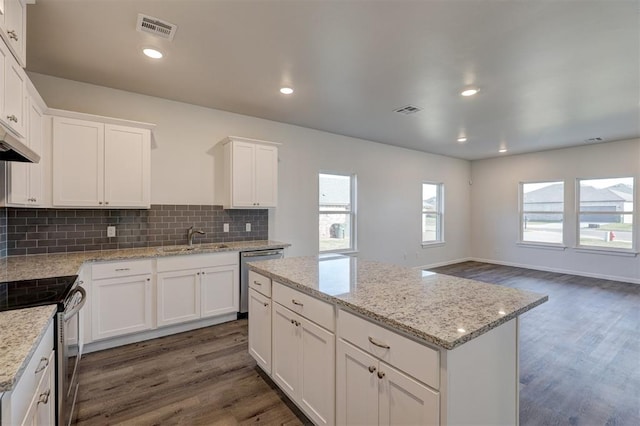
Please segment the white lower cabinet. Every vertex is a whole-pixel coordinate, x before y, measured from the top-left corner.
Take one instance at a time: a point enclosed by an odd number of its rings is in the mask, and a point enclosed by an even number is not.
[[[104,279],[94,279],[92,283],[92,298],[91,302],[92,324],[92,337],[93,341],[148,330],[153,327],[152,316],[152,274],[147,274]]]
[[[339,338],[337,352],[336,378],[337,424],[351,425],[355,424],[378,425],[439,425],[439,397],[437,392],[384,362],[346,342]]]
[[[194,320],[200,318],[200,272],[196,270],[188,270],[184,271],[175,271],[158,273],[157,280],[157,324],[159,327]]]
[[[316,425],[335,424],[335,377],[333,373],[335,369],[335,335],[301,316],[275,302],[273,307],[272,320],[273,353],[272,368],[272,378],[303,410]]]
[[[52,426],[56,424],[55,409],[55,372],[54,359],[55,353],[52,351],[50,355],[50,360],[44,372],[38,388],[35,393],[22,423],[23,426]]]
[[[237,260],[235,263],[222,266],[205,268],[201,272],[200,278],[201,284],[201,318],[217,316],[224,314],[238,312],[239,308],[239,272]]]
[[[255,359],[257,363],[266,373],[271,374],[272,332],[272,318],[271,299],[258,292],[252,288],[249,289],[248,316],[251,324],[248,331],[248,341],[249,354]]]

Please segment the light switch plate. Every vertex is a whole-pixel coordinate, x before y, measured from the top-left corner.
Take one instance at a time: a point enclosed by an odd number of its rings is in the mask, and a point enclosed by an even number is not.
[[[107,237],[116,237],[116,227],[114,226],[107,226]]]
[[[224,223],[223,226],[223,232],[228,233],[229,231],[229,225],[228,223]]]

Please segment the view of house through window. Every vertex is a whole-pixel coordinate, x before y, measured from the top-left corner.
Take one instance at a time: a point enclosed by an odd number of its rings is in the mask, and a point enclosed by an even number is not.
[[[594,179],[578,179],[578,195],[579,199],[578,206],[579,246],[589,246],[622,249],[633,249],[633,214],[635,209],[634,200],[634,178],[626,178]]]
[[[355,213],[353,200],[355,191],[355,176],[319,173],[319,252],[334,251],[347,251],[355,249],[354,243]]]
[[[521,204],[520,208],[521,214],[521,242],[527,242],[561,244],[563,243],[563,224],[564,202],[564,183],[560,181],[554,182],[543,182],[521,183]]]
[[[443,205],[443,184],[423,183],[422,188],[422,244],[428,244],[443,241],[442,219]]]

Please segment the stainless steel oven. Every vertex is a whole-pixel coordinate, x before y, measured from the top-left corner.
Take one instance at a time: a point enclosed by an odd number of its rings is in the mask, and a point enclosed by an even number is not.
[[[76,282],[69,295],[63,302],[63,309],[59,310],[56,316],[57,328],[57,365],[58,425],[65,426],[75,423],[77,412],[76,402],[78,387],[78,366],[82,354],[79,335],[79,312],[86,300],[86,291],[80,286],[81,282]]]

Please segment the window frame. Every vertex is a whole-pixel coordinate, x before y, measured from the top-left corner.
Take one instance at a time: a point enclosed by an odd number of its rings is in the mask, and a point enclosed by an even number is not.
[[[320,170],[317,174],[318,179],[316,187],[317,189],[316,200],[318,200],[318,220],[317,224],[318,234],[318,250],[319,254],[348,254],[357,252],[357,206],[356,197],[357,175],[354,173],[344,173],[324,170]],[[347,214],[350,216],[350,247],[342,249],[328,250],[320,250],[320,217],[324,214],[338,214],[342,215]],[[320,175],[329,175],[345,177],[349,177],[350,181],[350,211],[340,210],[335,211],[329,210],[320,210],[320,198],[319,194],[320,188]]]
[[[424,181],[420,185],[421,203],[420,228],[421,244],[423,248],[445,245],[444,222],[444,182]],[[426,212],[424,209],[424,185],[432,185],[436,186],[436,212]],[[425,241],[424,239],[424,214],[436,214],[436,239]]]
[[[637,255],[638,241],[638,214],[637,195],[638,191],[637,187],[638,179],[633,175],[625,176],[587,177],[575,178],[575,249],[579,251],[606,252],[613,254],[619,253],[621,255]],[[581,244],[581,223],[580,218],[582,214],[597,215],[610,215],[612,214],[631,215],[632,219],[631,236],[632,240],[630,248],[623,248],[594,245],[585,245]],[[611,210],[605,211],[585,211],[581,210],[581,182],[592,180],[605,180],[607,179],[631,179],[633,185],[632,190],[633,197],[632,210],[615,211]]]
[[[518,245],[527,246],[534,246],[565,249],[567,247],[565,243],[566,233],[565,225],[567,217],[566,188],[566,182],[562,179],[551,179],[549,180],[521,181],[519,185],[518,209],[519,219]],[[530,184],[545,184],[547,183],[551,184],[558,183],[563,183],[563,208],[561,212],[549,211],[529,210],[525,211],[524,206],[524,186]],[[524,240],[524,218],[525,214],[558,214],[562,216],[562,239],[560,243],[548,242],[530,241]]]

